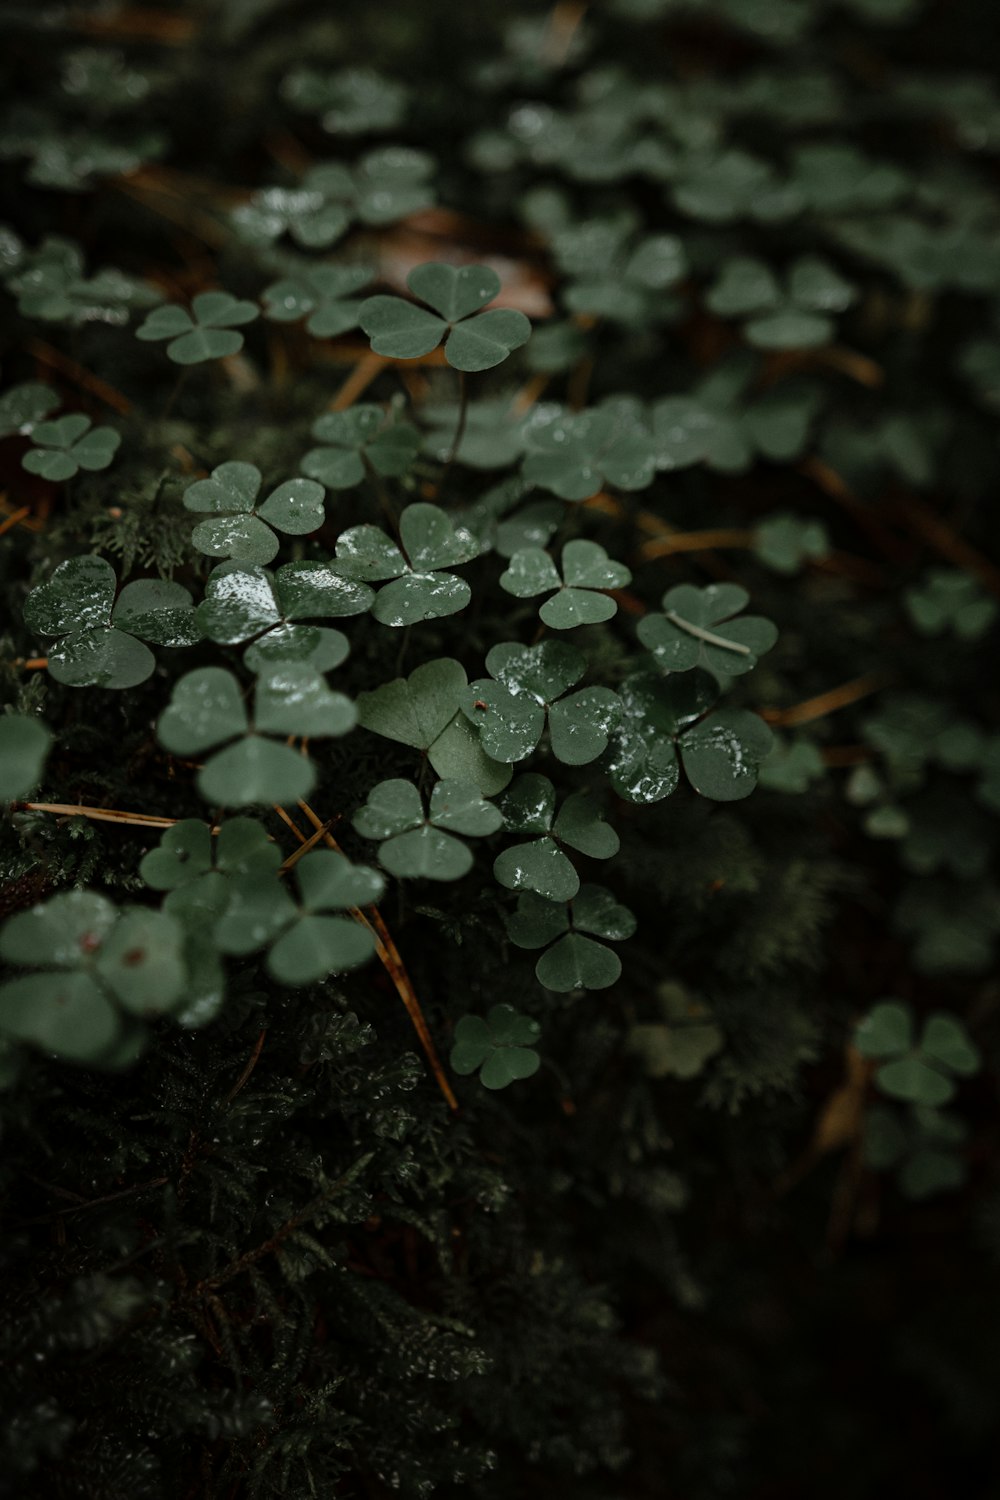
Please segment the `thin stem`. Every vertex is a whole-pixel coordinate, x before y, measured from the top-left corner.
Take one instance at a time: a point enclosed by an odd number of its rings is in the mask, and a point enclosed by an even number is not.
[[[456,429],[450,450],[446,459],[438,486],[438,498],[443,493],[448,475],[455,460],[465,432],[468,412],[468,384],[464,370],[459,372],[459,409]]]
[[[368,456],[362,448],[361,457],[366,475],[376,496],[381,509],[392,530],[395,531],[397,520],[396,514],[387,490],[382,480]]]
[[[166,421],[175,403],[181,392],[192,367],[185,365],[181,370],[170,392],[160,417],[160,421]]]

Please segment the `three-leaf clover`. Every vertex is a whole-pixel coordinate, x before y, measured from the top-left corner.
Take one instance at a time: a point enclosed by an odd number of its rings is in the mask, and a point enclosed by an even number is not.
[[[993,624],[998,612],[997,602],[986,595],[976,579],[957,569],[935,568],[927,571],[921,586],[909,589],[905,596],[907,611],[916,628],[925,636],[939,636],[950,630],[961,642],[978,641]]]
[[[74,413],[52,420],[37,423],[29,430],[33,446],[22,457],[22,466],[30,472],[55,482],[71,479],[82,469],[99,472],[109,466],[121,442],[121,434],[109,427],[93,427],[91,419],[82,414]]]
[[[489,758],[510,764],[523,759],[535,749],[548,722],[552,754],[565,764],[582,765],[594,760],[607,747],[609,734],[618,716],[618,696],[610,689],[596,685],[565,696],[586,671],[586,658],[573,647],[558,641],[545,641],[530,647],[513,642],[499,643],[488,652],[486,666],[492,678],[475,680],[464,691],[460,705],[467,718],[478,730],[483,748]]]
[[[675,235],[660,233],[636,238],[636,217],[628,213],[561,226],[552,236],[552,250],[560,270],[570,279],[562,298],[568,308],[575,313],[610,319],[637,328],[671,311],[671,303],[661,293],[680,282],[688,267],[683,244]]]
[[[434,161],[425,153],[401,146],[386,146],[367,153],[352,170],[340,163],[322,163],[309,169],[295,188],[268,188],[255,192],[247,203],[234,210],[233,221],[239,233],[251,243],[268,245],[286,233],[304,249],[323,249],[340,239],[354,220],[375,226],[385,226],[431,205],[434,196],[428,181],[434,170]]]
[[[595,542],[583,539],[573,539],[562,549],[562,577],[547,552],[539,548],[527,548],[515,552],[500,579],[501,586],[509,593],[521,598],[533,597],[544,592],[557,591],[540,607],[539,616],[546,625],[561,630],[608,620],[617,612],[617,602],[602,591],[625,587],[631,580],[631,572],[625,565],[609,559],[604,548]]]
[[[34,788],[40,780],[53,735],[39,719],[5,712],[0,718],[0,803],[24,796]]]
[[[516,946],[526,949],[546,948],[535,966],[536,978],[548,989],[562,993],[578,989],[602,989],[614,984],[620,976],[622,965],[617,954],[596,937],[618,942],[631,937],[636,930],[636,919],[605,887],[583,884],[574,899],[564,904],[551,901],[529,891],[520,894],[516,911],[505,918],[508,935]]]
[[[670,1076],[688,1080],[701,1073],[705,1065],[724,1046],[724,1037],[708,1006],[679,984],[668,982],[658,985],[656,995],[661,1017],[659,1021],[639,1022],[631,1026],[628,1037],[629,1050],[639,1058],[648,1077],[659,1078]]]
[[[737,257],[727,263],[720,277],[706,295],[706,306],[723,317],[746,317],[745,331],[748,342],[762,349],[811,348],[827,342],[835,331],[830,314],[844,312],[855,300],[857,290],[828,263],[817,257],[804,257],[793,264],[787,276],[784,288],[766,264],[750,257]]]
[[[322,73],[312,67],[293,70],[282,82],[281,96],[294,107],[321,117],[322,128],[335,135],[359,134],[392,129],[402,122],[405,113],[408,91],[405,86],[370,68],[344,68],[331,73]]]
[[[313,423],[312,434],[324,445],[308,450],[301,463],[303,472],[332,489],[347,489],[360,484],[369,469],[381,476],[397,477],[408,471],[420,447],[419,433],[410,423],[392,420],[381,406],[362,402],[344,411],[324,414]]]
[[[625,679],[619,690],[621,713],[613,732],[606,765],[613,788],[627,800],[640,803],[654,803],[673,793],[679,783],[681,765],[696,792],[716,802],[745,799],[756,786],[759,767],[773,745],[773,734],[761,718],[747,710],[724,708],[709,713],[718,698],[718,685],[710,675],[700,670],[664,679],[653,673],[638,672]]]
[[[96,685],[113,689],[131,688],[147,679],[155,668],[155,657],[143,641],[169,647],[189,646],[200,640],[202,634],[188,591],[179,584],[162,580],[138,580],[125,585],[116,599],[117,581],[113,567],[97,555],[86,555],[66,560],[55,569],[51,578],[31,591],[25,603],[24,620],[29,629],[48,636],[64,638],[48,655],[48,669],[53,678],[70,686]]]
[[[553,901],[570,901],[578,892],[581,884],[575,867],[563,850],[561,844],[593,858],[608,859],[618,852],[619,836],[602,818],[598,801],[586,790],[569,794],[556,814],[556,792],[551,780],[534,772],[518,776],[498,802],[506,831],[537,836],[530,842],[517,844],[498,854],[492,870],[499,883],[512,890],[528,890]]]
[[[406,678],[399,677],[357,697],[358,723],[372,732],[423,752],[440,777],[472,782],[482,796],[491,796],[504,788],[511,779],[510,767],[491,760],[482,750],[478,735],[461,712],[462,697],[467,686],[467,674],[459,662],[450,658],[438,658],[420,665]]]
[[[471,1015],[463,1016],[456,1025],[450,1059],[452,1070],[463,1077],[478,1071],[481,1084],[491,1090],[502,1089],[514,1081],[534,1076],[542,1061],[532,1045],[540,1038],[541,1028],[537,1021],[524,1015],[508,1004],[492,1006],[485,1019]]]
[[[526,342],[532,329],[526,315],[514,309],[495,309],[479,312],[501,292],[500,279],[490,267],[478,265],[458,267],[432,262],[413,268],[406,283],[416,297],[433,309],[433,313],[401,298],[379,294],[364,301],[360,311],[361,328],[370,336],[372,351],[393,358],[414,359],[433,351],[444,339],[445,358],[452,367],[465,372],[479,372],[495,367]]]
[[[962,1023],[952,1015],[938,1011],[925,1021],[918,1043],[911,1007],[898,1001],[888,1000],[877,1003],[855,1029],[854,1044],[863,1055],[880,1061],[874,1079],[879,1088],[891,1097],[922,1105],[937,1106],[948,1102],[955,1093],[954,1076],[966,1077],[976,1073],[981,1065],[980,1055]]]
[[[165,830],[158,846],[145,855],[139,865],[139,875],[151,889],[167,892],[165,909],[169,910],[177,892],[196,885],[196,903],[205,903],[209,892],[227,877],[239,877],[274,872],[282,861],[278,845],[269,838],[262,824],[253,818],[236,817],[224,821],[214,835],[208,825],[199,819],[183,819]],[[185,912],[193,905],[186,897],[182,904]]]
[[[269,285],[263,292],[264,314],[271,321],[289,323],[305,319],[306,330],[313,336],[324,338],[335,337],[357,327],[360,303],[352,299],[352,294],[365,288],[373,280],[373,272],[364,267],[320,265],[303,267]]]
[[[280,544],[275,531],[294,536],[306,535],[318,529],[325,519],[323,486],[309,479],[296,478],[279,485],[262,502],[256,503],[263,477],[254,465],[241,462],[226,462],[213,469],[210,477],[196,481],[186,489],[183,499],[187,510],[212,517],[194,527],[191,540],[200,551],[210,556],[257,564],[267,564],[277,555]]]
[[[463,877],[472,866],[473,856],[467,845],[453,834],[484,836],[494,833],[502,826],[503,816],[493,804],[483,800],[476,787],[456,780],[441,780],[433,787],[427,813],[419,790],[406,779],[391,779],[378,784],[369,794],[366,804],[353,817],[353,826],[363,837],[380,841],[379,863],[396,877],[453,880]]]
[[[207,638],[219,644],[233,645],[252,641],[243,659],[252,671],[266,670],[271,664],[308,663],[317,671],[330,671],[344,660],[349,650],[345,636],[335,629],[302,622],[318,619],[347,617],[366,612],[374,598],[370,588],[345,578],[325,563],[285,563],[272,574],[261,567],[224,562],[214,569],[206,584],[205,597],[197,609],[198,621]]]
[[[168,341],[166,353],[174,363],[186,366],[233,355],[243,348],[244,336],[234,329],[255,320],[260,314],[257,304],[237,299],[227,292],[204,292],[193,296],[190,312],[176,304],[169,304],[156,308],[136,331],[136,338],[145,341]]]
[[[150,284],[138,281],[113,267],[99,271],[91,278],[86,277],[83,253],[79,245],[60,236],[47,236],[36,249],[25,257],[7,283],[8,289],[18,297],[18,311],[27,317],[76,325],[92,322],[120,325],[127,323],[132,309],[149,307],[161,301],[162,294]]]
[[[664,612],[645,615],[638,625],[639,640],[650,650],[662,670],[681,673],[701,666],[721,678],[743,675],[753,669],[759,660],[776,642],[778,633],[772,622],[757,616],[736,617],[749,601],[749,594],[739,585],[724,583],[701,588],[688,584],[678,585],[664,593],[661,603]]]
[[[177,756],[190,757],[225,744],[200,770],[197,783],[200,794],[211,804],[225,807],[293,802],[308,795],[315,782],[315,768],[306,756],[268,736],[338,737],[350,731],[355,721],[354,705],[343,695],[329,690],[321,674],[305,663],[273,667],[257,681],[252,724],[236,676],[221,667],[205,667],[188,673],[175,684],[171,700],[157,722],[157,735],[164,748]]]
[[[188,972],[184,957],[184,929],[172,915],[139,907],[120,910],[104,897],[86,889],[61,894],[10,919],[0,933],[0,957],[13,964],[40,970],[0,986],[0,1032],[72,1060],[94,1064],[109,1063],[125,1036],[129,1020],[181,1011],[187,1002]]]
[[[372,930],[344,913],[377,903],[385,887],[382,875],[367,867],[354,865],[340,852],[323,850],[305,855],[294,867],[294,879],[300,897],[297,903],[286,886],[271,875],[236,878],[231,882],[229,904],[215,928],[215,942],[223,952],[241,956],[268,947],[267,971],[281,983],[292,986],[304,985],[364,965],[375,951]]]
[[[647,425],[632,403],[618,399],[575,415],[553,411],[546,422],[536,421],[525,431],[527,454],[521,467],[524,479],[559,496],[563,499],[577,501],[591,498],[606,483],[626,491],[642,490],[652,482],[657,466],[656,445]]]
[[[346,579],[367,583],[389,581],[378,592],[371,607],[372,616],[382,624],[399,627],[456,613],[471,600],[470,585],[446,570],[472,560],[481,550],[479,541],[464,527],[454,526],[445,512],[435,505],[419,503],[405,507],[399,521],[400,543],[399,547],[379,528],[366,523],[343,531],[336,544],[337,568]]]

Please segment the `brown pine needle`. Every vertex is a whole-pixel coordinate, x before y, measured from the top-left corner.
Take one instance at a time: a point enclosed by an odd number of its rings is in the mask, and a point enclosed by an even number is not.
[[[173,826],[178,820],[174,818],[72,804],[24,802],[18,801],[10,805],[16,810],[30,810],[66,816],[82,816],[94,821],[99,821],[143,827],[164,829]]]
[[[25,506],[7,515],[4,520],[0,523],[0,535],[4,534],[15,527],[21,521],[30,514],[30,507]]]
[[[59,350],[41,340],[29,339],[26,345],[27,351],[41,362],[56,370],[122,415],[127,415],[132,410],[132,404],[124,394]]]
[[[334,411],[346,410],[355,402],[390,361],[369,350],[360,359],[331,402],[330,409]]]
[[[662,536],[641,545],[638,555],[642,560],[650,560],[671,555],[676,552],[703,551],[721,547],[746,549],[754,544],[754,532],[747,529],[722,528],[688,533],[678,532],[668,536]]]
[[[350,913],[373,933],[377,954],[393,983],[411,1020],[439,1088],[449,1107],[453,1112],[459,1109],[458,1101],[443,1070],[435,1045],[412,984],[395,943],[376,906],[370,906],[366,912],[354,907]],[[318,816],[306,802],[299,801],[298,806],[319,833],[324,827]],[[328,847],[338,852],[343,852],[329,830],[320,832]]]
[[[815,721],[839,709],[857,701],[877,691],[888,684],[889,679],[882,675],[869,674],[841,685],[786,709],[761,709],[760,714],[768,723],[784,727],[791,727]]]
[[[287,873],[303,856],[309,852],[321,841],[332,826],[333,820],[330,820],[319,828],[298,847],[292,854],[287,857],[279,867],[279,874]]]

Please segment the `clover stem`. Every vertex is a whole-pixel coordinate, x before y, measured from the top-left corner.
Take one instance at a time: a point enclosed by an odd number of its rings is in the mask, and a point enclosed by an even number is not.
[[[396,527],[397,519],[393,506],[385,486],[366,453],[361,449],[361,457],[367,478],[374,492],[384,516],[394,531]]]
[[[161,413],[160,421],[166,421],[190,373],[192,366],[185,366],[181,370],[169,393],[164,407]]]
[[[468,384],[464,370],[459,372],[459,407],[457,424],[450,450],[447,456],[438,486],[438,497],[443,492],[449,472],[455,460],[465,432],[468,410]]]

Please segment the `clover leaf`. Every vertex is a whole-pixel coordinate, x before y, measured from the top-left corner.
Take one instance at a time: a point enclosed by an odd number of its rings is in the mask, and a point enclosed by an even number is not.
[[[537,1021],[524,1015],[508,1004],[499,1004],[491,1008],[486,1019],[471,1015],[462,1016],[456,1025],[450,1063],[454,1072],[463,1077],[478,1071],[481,1084],[491,1090],[501,1089],[513,1082],[533,1076],[540,1066],[540,1057],[532,1044],[540,1038],[541,1028]]]
[[[464,372],[480,372],[494,367],[527,341],[532,328],[525,314],[513,309],[478,311],[497,296],[501,288],[500,279],[490,267],[474,265],[459,268],[432,261],[414,268],[407,277],[407,286],[433,313],[395,296],[378,295],[365,300],[360,311],[361,328],[370,336],[372,351],[392,358],[413,359],[431,352],[444,340],[445,359],[451,366]]]
[[[8,289],[18,297],[18,309],[24,316],[50,322],[63,322],[75,325],[97,322],[120,326],[128,322],[132,310],[153,306],[162,300],[162,294],[150,284],[139,281],[114,268],[105,268],[89,279],[85,273],[84,257],[79,245],[60,236],[47,236],[36,249],[27,254],[7,281]]]
[[[709,309],[725,317],[746,317],[745,331],[748,342],[761,349],[791,349],[816,347],[828,341],[836,328],[829,314],[845,311],[855,300],[857,290],[825,261],[817,257],[804,257],[792,264],[784,288],[765,263],[749,257],[737,257],[727,263],[705,300]]]
[[[239,234],[253,244],[268,245],[286,234],[305,249],[323,249],[340,239],[355,219],[372,226],[385,226],[431,205],[434,196],[428,182],[435,164],[425,153],[401,146],[385,146],[365,154],[353,169],[338,163],[322,163],[309,169],[295,188],[268,188],[255,192],[247,203],[233,211],[233,222]]]
[[[454,526],[445,512],[435,505],[419,503],[405,507],[399,521],[400,547],[379,528],[366,524],[342,531],[336,546],[337,568],[344,578],[364,583],[389,581],[378,592],[370,610],[375,619],[388,626],[399,627],[451,615],[464,608],[472,596],[468,583],[445,570],[466,563],[480,553],[480,543],[466,528]]]
[[[510,641],[492,647],[485,661],[492,678],[475,680],[463,691],[461,709],[479,733],[482,746],[489,758],[510,764],[526,758],[536,747],[548,722],[551,751],[563,764],[580,765],[596,759],[606,747],[619,707],[616,694],[606,687],[589,687],[564,696],[584,674],[587,659],[573,647],[559,641],[544,641],[530,648]]]
[[[689,584],[678,585],[664,593],[661,601],[664,612],[645,615],[638,624],[639,639],[650,650],[662,670],[681,673],[701,666],[721,678],[743,675],[757,665],[758,659],[776,643],[778,632],[772,622],[757,616],[734,618],[749,602],[749,594],[739,585],[723,583],[700,588]]]
[[[964,1077],[976,1074],[981,1064],[980,1054],[962,1024],[955,1016],[942,1012],[933,1013],[925,1022],[918,1043],[911,1007],[899,1001],[887,1000],[877,1003],[855,1029],[854,1042],[861,1055],[880,1061],[874,1080],[882,1091],[891,1097],[922,1105],[937,1106],[946,1103],[955,1093],[954,1076]]]
[[[304,318],[307,332],[318,338],[335,337],[357,327],[360,304],[350,296],[369,285],[374,273],[365,267],[321,265],[303,267],[269,285],[262,294],[265,317],[272,321],[284,323],[297,322]]]
[[[688,266],[683,244],[675,235],[659,233],[636,237],[636,217],[628,213],[563,225],[552,235],[552,252],[561,271],[570,278],[562,299],[573,313],[604,318],[637,328],[663,319],[674,311],[672,303],[661,294],[684,278]]]
[[[784,184],[767,162],[739,149],[720,150],[692,150],[676,174],[673,189],[674,202],[679,210],[689,217],[712,224],[729,224],[741,219],[755,219],[765,223],[779,222],[799,212],[803,205],[802,197],[795,187]]]
[[[503,789],[511,779],[510,767],[490,759],[482,749],[478,735],[462,714],[461,703],[468,679],[464,668],[452,658],[439,658],[422,664],[406,678],[398,678],[370,691],[361,693],[356,704],[360,723],[370,731],[423,752],[439,776],[473,783],[481,796],[488,797]]]
[[[806,378],[786,380],[755,396],[753,386],[759,360],[747,349],[722,361],[686,395],[665,397],[653,405],[651,415],[658,469],[669,471],[703,462],[710,468],[726,473],[743,473],[758,453],[769,460],[786,462],[802,453],[822,397],[820,389]]]
[[[0,439],[15,434],[26,436],[31,434],[50,412],[60,405],[60,397],[51,387],[37,382],[28,382],[10,388],[0,396]]]
[[[348,135],[391,130],[403,122],[408,96],[407,87],[370,68],[344,68],[327,74],[310,67],[293,70],[283,81],[280,94],[288,103],[303,111],[320,117],[323,128],[333,135]]]
[[[827,771],[821,752],[813,741],[801,738],[790,741],[781,740],[775,734],[771,751],[761,763],[759,770],[759,784],[768,789],[791,794],[800,794],[806,792],[814,782],[822,779]]]
[[[342,412],[329,412],[313,422],[312,433],[324,445],[308,451],[301,462],[303,472],[330,488],[337,490],[351,488],[361,483],[370,469],[380,476],[399,477],[409,469],[419,449],[420,441],[418,431],[409,423],[395,420],[376,404],[360,403]]]
[[[556,792],[551,780],[534,772],[517,776],[499,803],[506,831],[539,835],[530,842],[513,845],[497,856],[492,870],[497,881],[508,889],[532,891],[552,901],[567,901],[576,896],[580,885],[578,873],[561,844],[593,858],[607,859],[619,851],[618,835],[602,818],[599,805],[590,793],[583,791],[569,794],[556,815]]]
[[[539,615],[544,623],[554,629],[570,629],[579,625],[600,623],[613,617],[617,610],[617,602],[600,591],[625,587],[631,580],[631,571],[622,564],[609,559],[603,547],[586,539],[573,539],[562,550],[562,578],[547,552],[539,548],[523,549],[513,553],[507,570],[501,575],[500,584],[507,592],[521,598],[532,597],[543,592],[558,591],[540,607]]]
[[[976,579],[959,570],[943,568],[927,569],[922,585],[906,590],[905,599],[908,614],[921,635],[938,636],[950,631],[962,642],[976,642],[988,631],[997,618],[998,608],[996,601],[986,595]]]
[[[931,975],[982,973],[990,968],[997,935],[1000,931],[1000,890],[990,881],[960,882],[926,879],[913,882],[904,889],[897,902],[893,918],[894,928],[913,942],[913,961],[919,971]]]
[[[560,993],[581,989],[602,989],[614,984],[621,974],[621,962],[616,953],[594,938],[618,942],[632,936],[636,929],[636,919],[628,909],[618,903],[610,891],[598,885],[582,885],[574,899],[564,904],[550,901],[530,891],[520,894],[516,911],[505,919],[508,936],[516,946],[527,949],[545,948],[535,967],[536,978],[547,988]]]
[[[121,442],[121,434],[109,427],[93,427],[90,418],[76,412],[54,420],[40,422],[31,429],[32,448],[22,457],[22,466],[30,472],[55,482],[71,479],[83,468],[88,471],[99,471],[109,466]]]
[[[7,920],[0,934],[0,957],[13,964],[39,971],[0,985],[0,1032],[68,1059],[98,1065],[109,1062],[135,1019],[179,1012],[187,1002],[188,974],[184,956],[184,931],[180,922],[169,914],[138,907],[119,910],[103,896],[91,891],[74,889]]]
[[[318,619],[350,617],[368,610],[374,594],[366,585],[353,582],[326,564],[305,562],[283,564],[273,574],[261,567],[229,562],[215,568],[207,581],[204,598],[196,611],[199,624],[208,640],[227,645],[251,642],[243,660],[252,671],[265,671],[271,664],[308,663],[317,671],[330,671],[344,660],[349,650],[345,636],[335,629],[300,622]]]
[[[268,736],[339,737],[352,729],[356,718],[353,704],[343,695],[329,690],[321,674],[308,665],[295,662],[271,669],[257,681],[253,722],[247,712],[238,679],[224,668],[208,667],[189,672],[175,683],[170,703],[157,721],[157,737],[166,750],[186,758],[223,745],[199,771],[197,786],[206,802],[225,807],[293,802],[308,795],[315,782],[315,769],[306,756]]]
[[[687,1080],[699,1075],[708,1061],[723,1048],[724,1037],[708,1006],[679,984],[668,982],[658,986],[656,994],[661,1020],[635,1023],[628,1032],[628,1050],[638,1057],[646,1075],[653,1078],[672,1076]]]
[[[7,713],[0,716],[0,802],[8,802],[26,795],[39,783],[52,741],[52,734],[39,719],[26,716]]]
[[[117,579],[113,568],[96,554],[67,559],[54,570],[51,578],[31,591],[25,604],[24,619],[29,629],[43,635],[64,638],[48,655],[48,671],[55,680],[75,687],[95,685],[111,689],[126,689],[146,680],[155,669],[155,658],[143,641],[174,648],[193,645],[202,637],[189,592],[179,584],[162,580],[138,580],[126,585],[116,599]]]
[[[866,1112],[864,1129],[863,1158],[866,1166],[877,1171],[896,1169],[898,1187],[904,1196],[913,1200],[922,1200],[937,1193],[961,1186],[967,1175],[966,1165],[957,1149],[965,1142],[968,1132],[964,1122],[935,1108],[923,1105],[912,1105],[904,1115],[888,1106],[875,1105]]]
[[[344,913],[376,903],[384,890],[384,878],[372,869],[354,865],[341,853],[325,850],[308,853],[295,865],[293,878],[299,894],[298,902],[273,875],[236,878],[232,881],[228,906],[215,928],[215,941],[222,952],[242,956],[268,947],[267,970],[277,981],[290,986],[301,986],[359,967],[371,958],[376,944],[370,929]]]
[[[369,794],[366,804],[353,816],[353,826],[363,837],[380,841],[379,861],[386,870],[400,878],[425,878],[450,881],[463,877],[472,866],[473,856],[467,845],[453,834],[483,836],[496,832],[504,821],[499,810],[480,796],[475,786],[453,780],[440,780],[432,789],[428,812],[414,783],[399,778],[381,782]]]
[[[187,366],[233,355],[243,348],[244,336],[234,329],[253,321],[260,315],[256,303],[238,300],[227,292],[204,292],[193,296],[190,312],[176,304],[169,304],[156,308],[136,331],[136,337],[143,341],[168,341],[166,353],[174,363]]]
[[[753,529],[753,550],[756,557],[776,572],[789,576],[798,572],[805,562],[822,560],[830,553],[830,541],[825,527],[820,521],[803,519],[787,513],[779,513],[768,517]]]
[[[695,791],[714,801],[742,800],[754,790],[760,765],[772,748],[773,736],[767,725],[755,714],[745,710],[725,708],[709,713],[718,698],[718,686],[709,674],[699,670],[665,679],[652,673],[639,672],[625,679],[619,690],[622,713],[613,731],[606,764],[613,788],[628,801],[651,804],[670,795],[679,783],[681,765]]]
[[[629,492],[647,488],[654,478],[657,465],[656,445],[647,424],[630,401],[612,400],[576,415],[554,411],[546,422],[535,422],[526,432],[527,455],[521,465],[524,479],[567,500],[586,500],[598,492],[605,483]]]
[[[224,821],[214,835],[208,825],[197,819],[183,819],[165,830],[158,847],[148,852],[139,864],[139,875],[150,888],[169,893],[165,909],[170,910],[170,897],[176,892],[195,883],[199,886],[199,899],[204,897],[207,880],[212,883],[217,876],[228,877],[246,876],[274,872],[282,861],[278,846],[270,839],[262,825],[254,819],[237,817]]]
[[[287,481],[276,488],[260,504],[256,503],[263,476],[254,465],[240,462],[226,462],[216,467],[209,478],[196,481],[186,489],[183,499],[187,510],[210,515],[211,519],[200,522],[192,531],[191,540],[200,551],[210,556],[257,564],[269,563],[276,555],[280,545],[276,532],[298,536],[317,531],[325,519],[323,487],[308,479],[298,478]]]

